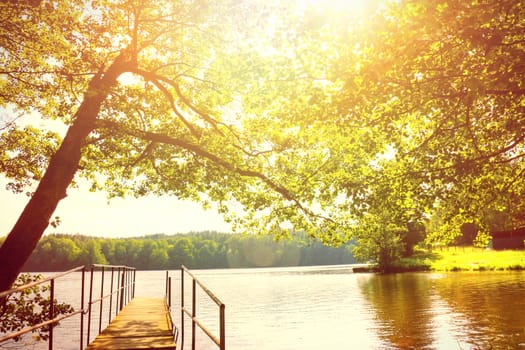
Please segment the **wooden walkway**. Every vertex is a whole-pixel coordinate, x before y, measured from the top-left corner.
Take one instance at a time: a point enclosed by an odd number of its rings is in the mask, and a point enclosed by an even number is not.
[[[162,349],[176,349],[176,345],[173,338],[173,332],[171,318],[164,298],[134,298],[129,304],[124,307],[103,332],[99,334],[91,344],[85,350],[113,349],[117,350]]]

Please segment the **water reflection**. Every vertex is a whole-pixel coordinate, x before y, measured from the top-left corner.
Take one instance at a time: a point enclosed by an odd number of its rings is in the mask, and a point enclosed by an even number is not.
[[[466,344],[463,348],[496,349],[508,349],[525,348],[525,277],[523,273],[463,273],[458,276],[454,274],[443,275],[442,278],[435,279],[435,284],[438,294],[450,307],[453,311],[460,314],[467,322],[464,328],[465,333],[460,342]]]
[[[371,304],[371,309],[375,310],[377,325],[377,334],[391,347],[399,349],[508,349],[525,348],[525,273],[488,273],[471,273],[433,274],[417,273],[388,275],[374,275],[360,282],[360,290],[365,300]]]
[[[418,274],[395,274],[393,275],[375,275],[361,283],[360,287],[364,297],[370,302],[376,314],[380,329],[379,336],[389,344],[401,349],[422,349],[431,348],[432,340],[428,335],[432,333],[432,304],[431,300],[432,288],[432,282],[427,278],[423,278]]]

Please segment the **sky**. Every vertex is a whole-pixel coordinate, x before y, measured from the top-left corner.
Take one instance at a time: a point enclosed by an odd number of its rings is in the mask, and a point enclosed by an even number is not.
[[[44,234],[55,233],[79,234],[111,238],[141,236],[160,233],[170,234],[206,231],[230,232],[231,228],[214,209],[204,210],[199,203],[179,200],[174,197],[165,196],[161,197],[151,196],[140,198],[113,198],[109,202],[104,192],[93,193],[88,190],[89,186],[80,184],[78,188],[68,188],[68,196],[60,202],[53,216],[60,216],[61,224],[56,228],[49,226]],[[15,194],[6,189],[7,179],[0,174],[0,237],[7,236],[30,198],[24,194]],[[25,125],[32,125],[39,128],[52,130],[64,135],[67,129],[64,125],[56,121],[43,120],[37,113],[27,114],[15,121],[21,128]],[[0,112],[0,125],[14,118],[14,111],[4,107]]]
[[[60,216],[61,224],[56,228],[49,226],[44,234],[57,233],[80,234],[94,236],[115,238],[140,236],[157,233],[174,234],[209,230],[223,232],[230,232],[231,228],[215,210],[203,210],[199,203],[179,200],[170,196],[158,197],[151,196],[137,199],[133,198],[115,198],[108,201],[105,192],[92,193],[85,189],[73,189],[69,188],[67,197],[61,201],[53,216]],[[15,223],[29,199],[25,194],[15,194],[5,189],[6,179],[0,179],[0,237],[7,235]]]

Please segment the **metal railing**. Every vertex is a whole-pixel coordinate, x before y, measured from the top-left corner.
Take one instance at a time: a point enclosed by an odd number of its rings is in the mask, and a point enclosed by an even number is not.
[[[127,266],[105,265],[99,265],[95,264],[90,267],[89,299],[86,308],[85,295],[86,284],[85,279],[85,274],[87,270],[85,266],[80,266],[64,272],[15,288],[0,293],[0,300],[6,300],[12,293],[22,292],[28,289],[48,282],[50,283],[49,294],[49,299],[50,303],[48,316],[46,320],[40,323],[26,327],[20,330],[0,335],[0,344],[4,342],[18,337],[41,328],[48,327],[49,331],[48,346],[49,350],[53,350],[53,328],[61,321],[74,316],[80,314],[80,333],[79,342],[80,350],[84,350],[84,316],[88,314],[88,324],[87,329],[86,346],[89,341],[90,335],[92,313],[93,305],[100,302],[99,311],[99,324],[98,329],[100,334],[102,323],[103,301],[109,297],[109,306],[108,323],[111,321],[112,313],[116,314],[134,297],[135,287],[135,269]],[[81,272],[80,309],[69,313],[58,316],[55,315],[55,280],[76,272]],[[96,271],[101,271],[100,284],[100,298],[93,300],[93,296],[94,276]],[[104,295],[105,272],[111,271],[111,278],[109,292]],[[113,297],[116,293],[115,311],[112,311]],[[116,279],[117,283],[113,283]],[[120,287],[118,283],[120,280]]]
[[[48,318],[44,321],[35,325],[29,326],[17,331],[5,334],[0,339],[0,343],[19,337],[27,333],[32,332],[40,328],[49,327],[49,331],[48,346],[49,350],[53,350],[53,328],[58,322],[84,312],[82,305],[81,310],[78,310],[55,318],[55,309],[54,311],[55,301],[54,297],[55,291],[55,280],[75,272],[82,271],[82,277],[81,300],[83,300],[84,288],[84,282],[85,266],[80,266],[75,268],[50,277],[23,285],[0,293],[0,299],[7,303],[7,298],[12,294],[25,291],[30,288],[41,285],[48,282],[50,283],[49,294],[49,300],[50,302]]]
[[[166,271],[166,279],[165,283],[166,287],[165,292],[165,301],[168,308],[169,314],[170,315],[169,320],[172,331],[173,339],[175,343],[177,343],[179,334],[179,331],[175,324],[174,325],[173,319],[171,315],[172,310],[171,303],[171,278],[169,275],[169,271]]]
[[[136,270],[135,268],[119,265],[106,265],[92,264],[90,270],[90,283],[88,308],[87,342],[89,343],[90,337],[92,313],[93,305],[99,303],[98,334],[102,331],[103,308],[104,300],[109,299],[108,322],[111,322],[112,316],[116,316],[128,302],[133,299],[135,291],[135,284]],[[94,272],[97,270],[101,272],[100,289],[100,295],[98,299],[93,299]],[[111,271],[109,292],[104,295],[105,273]],[[112,311],[114,295],[116,298],[115,305],[115,309]],[[81,335],[83,331],[83,317],[81,320]],[[80,349],[83,349],[82,338],[81,339]]]
[[[222,350],[225,350],[225,304],[220,301],[211,291],[190,272],[185,266],[181,266],[181,320],[182,340],[181,348],[185,347],[184,346],[185,333],[184,320],[185,316],[189,316],[192,321],[192,350],[196,350],[196,325]],[[219,306],[219,337],[215,336],[197,317],[197,286],[199,286],[213,302]],[[192,280],[192,307],[191,311],[186,308],[184,298],[185,287],[184,278],[185,274],[189,275]]]

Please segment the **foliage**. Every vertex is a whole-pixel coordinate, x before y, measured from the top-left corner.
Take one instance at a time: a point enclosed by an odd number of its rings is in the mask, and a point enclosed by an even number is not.
[[[148,1],[144,2],[72,1],[54,6],[52,1],[43,2],[40,8],[9,9],[15,13],[2,29],[13,29],[22,43],[27,39],[19,29],[37,32],[42,28],[53,34],[41,37],[19,53],[15,42],[6,45],[5,56],[10,59],[2,71],[5,76],[5,104],[22,111],[37,110],[43,118],[53,118],[72,126],[72,115],[86,100],[80,98],[101,71],[107,72],[113,62],[119,78],[105,94],[91,131],[84,141],[77,175],[91,180],[93,190],[107,190],[110,196],[140,196],[150,193],[165,193],[206,203],[212,201],[220,203],[220,208],[237,227],[250,223],[265,231],[279,233],[282,221],[291,220],[297,230],[318,231],[331,222],[312,210],[311,205],[317,195],[309,185],[315,183],[316,159],[322,161],[326,147],[311,149],[312,144],[325,143],[314,130],[300,130],[296,127],[310,122],[311,115],[304,121],[279,107],[279,94],[294,99],[305,85],[301,67],[294,67],[298,59],[289,60],[283,55],[291,49],[285,42],[277,41],[288,21],[300,19],[296,4],[287,5],[276,2],[226,1],[215,2]],[[6,172],[17,189],[33,179],[19,169],[25,168],[24,163],[7,165],[22,174],[17,178]],[[11,133],[28,133],[18,129],[15,124],[4,132],[6,157],[16,150],[18,143],[8,142]],[[30,142],[27,147],[32,151],[17,154],[26,162],[38,156],[48,160],[54,152],[44,155]],[[41,174],[48,165],[46,160],[37,164]],[[232,203],[243,210],[228,211]],[[284,81],[277,77],[290,77]],[[40,28],[32,23],[42,23]]]
[[[473,246],[475,247],[482,248],[487,248],[492,240],[492,236],[488,233],[483,231],[480,231],[476,236],[473,242]]]
[[[57,133],[41,130],[31,126],[27,126],[22,129],[17,129],[11,125],[0,137],[0,172],[14,181],[7,184],[7,189],[17,193],[21,192],[34,181],[38,181],[42,178],[43,170],[48,160],[56,150],[59,141]]]
[[[69,128],[59,146],[55,135],[10,124],[0,136],[0,170],[13,180],[12,190],[21,191],[29,182],[40,181],[39,186],[2,248],[0,263],[1,278],[22,266],[48,225],[57,203],[66,195],[67,189],[79,175],[90,180],[93,190],[105,190],[112,196],[167,194],[202,202],[206,207],[212,200],[237,230],[288,236],[286,226],[337,247],[355,234],[361,246],[360,255],[390,263],[409,251],[418,237],[410,237],[409,224],[419,227],[428,219],[437,225],[427,232],[431,243],[446,245],[456,240],[464,223],[475,223],[484,233],[497,224],[515,227],[524,224],[525,154],[525,83],[524,6],[520,1],[468,2],[459,0],[411,1],[373,1],[359,9],[334,0],[314,3],[271,1],[80,1],[55,2],[47,0],[34,7],[2,5],[0,28],[3,64],[0,68],[0,106],[21,114],[36,111],[40,117],[58,120]],[[148,245],[150,264],[169,264],[171,257]],[[24,250],[15,263],[1,259],[22,246]],[[180,255],[187,254],[190,246],[180,243]],[[204,257],[216,248],[211,245],[201,249]],[[44,140],[44,150],[33,140]],[[503,224],[495,218],[500,214],[506,218]],[[373,247],[381,242],[387,245],[378,250]],[[28,138],[27,148],[19,144]]]
[[[0,69],[0,107],[13,110],[13,115],[36,112],[38,117],[60,121],[67,129],[56,151],[37,164],[32,163],[42,152],[36,145],[27,152],[17,152],[17,144],[8,142],[10,135],[21,131],[15,120],[0,136],[0,144],[7,145],[0,158],[23,157],[19,162],[3,162],[13,169],[6,173],[13,181],[13,188],[19,190],[35,179],[39,184],[19,220],[7,238],[0,253],[0,290],[8,286],[43,234],[58,203],[78,176],[89,179],[92,190],[106,190],[110,196],[165,194],[207,203],[214,201],[236,228],[255,227],[259,232],[284,233],[280,226],[287,220],[298,230],[338,243],[347,239],[327,210],[316,210],[322,192],[316,191],[314,185],[321,182],[316,175],[327,151],[324,140],[310,125],[310,113],[306,119],[278,108],[283,98],[294,99],[301,95],[305,75],[298,56],[288,59],[292,48],[280,42],[281,36],[287,36],[288,21],[302,18],[298,8],[279,1],[256,2],[250,1],[89,1],[75,0],[60,2],[47,0],[34,7],[2,3],[0,27],[2,65]],[[41,178],[30,176],[38,171],[43,174]],[[34,166],[27,173],[24,163]]]
[[[45,296],[49,293],[50,286],[46,285],[36,285],[18,292],[13,293],[3,299],[0,299],[0,332],[5,333],[18,331],[28,327],[33,326],[48,320],[51,305],[49,296]],[[44,276],[36,274],[20,274],[12,288],[18,287],[41,280]],[[55,316],[68,314],[74,311],[72,307],[65,303],[60,303],[55,299],[53,302]],[[32,338],[38,340],[47,340],[49,337],[49,326],[45,326],[32,331],[38,334]],[[23,337],[16,337],[14,341],[20,341]]]
[[[320,241],[298,236],[291,240],[274,241],[270,236],[233,234],[224,234],[213,232],[172,235],[153,235],[142,237],[117,239],[61,234],[46,235],[40,242],[24,267],[24,271],[59,271],[85,264],[102,264],[125,265],[144,270],[178,269],[182,264],[193,269],[204,268],[252,267],[323,265],[348,264],[354,262],[351,250],[353,246],[351,242],[336,248],[324,246]]]
[[[392,265],[402,256],[403,247],[401,238],[401,234],[404,230],[390,222],[388,217],[372,217],[368,215],[361,222],[360,231],[357,235],[357,245],[354,250],[355,258],[361,261],[365,261],[372,260],[377,266],[380,271],[387,272]]]
[[[430,241],[444,245],[454,242],[463,223],[475,222],[485,233],[492,225],[490,213],[504,212],[509,219],[507,225],[515,227],[522,224],[523,175],[525,171],[523,134],[524,68],[521,63],[525,55],[523,21],[524,5],[517,1],[494,2],[431,1],[419,2],[388,2],[379,10],[368,14],[357,27],[333,20],[322,22],[322,29],[330,28],[333,38],[330,48],[337,53],[338,63],[331,65],[333,82],[340,81],[342,87],[333,99],[337,105],[339,126],[346,137],[344,144],[356,145],[356,139],[371,157],[368,162],[355,162],[362,156],[350,146],[343,147],[352,157],[349,162],[341,162],[341,169],[356,169],[357,173],[347,172],[334,186],[346,193],[353,206],[357,206],[357,218],[365,212],[378,219],[378,225],[386,227],[382,212],[390,212],[392,224],[399,226],[400,213],[409,221],[423,222],[422,219],[439,215],[441,224],[428,231]],[[367,144],[357,137],[363,130],[369,135]],[[370,235],[370,246],[377,244],[377,236]],[[358,221],[357,231],[367,229]],[[382,182],[388,186],[376,186]],[[397,196],[389,195],[386,189]]]

